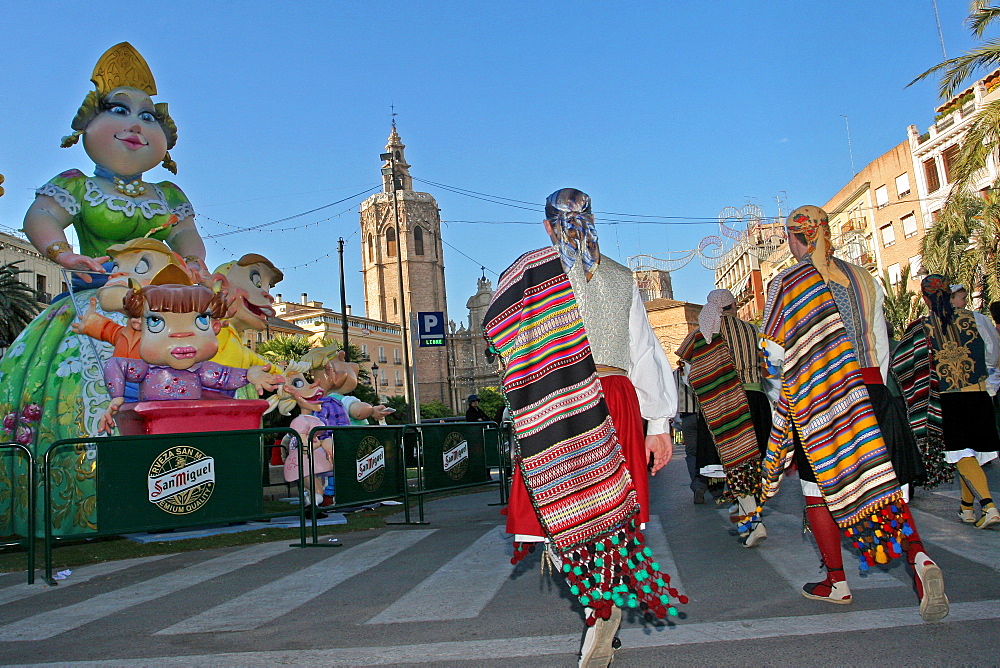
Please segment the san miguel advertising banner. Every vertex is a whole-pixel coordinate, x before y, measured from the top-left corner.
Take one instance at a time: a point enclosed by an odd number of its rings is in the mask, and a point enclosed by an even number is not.
[[[98,531],[103,532],[128,532],[225,521],[263,513],[261,486],[263,463],[260,437],[256,434],[218,432],[204,435],[183,434],[139,437],[101,447],[98,471]]]
[[[434,425],[422,425],[425,490],[440,489],[487,482],[491,480],[485,461],[483,423],[447,423]]]
[[[402,428],[394,426],[361,426],[357,427],[337,427],[329,430],[333,438],[336,499],[338,505],[361,503],[403,495],[403,474],[399,440]]]

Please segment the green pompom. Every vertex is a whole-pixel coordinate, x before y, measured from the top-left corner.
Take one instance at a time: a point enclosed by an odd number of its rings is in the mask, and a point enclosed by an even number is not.
[[[580,592],[579,588],[575,585],[571,585],[573,586],[570,586],[570,590],[573,595],[578,595]]]
[[[647,594],[651,594],[652,593],[652,589],[648,585],[644,585],[643,584],[642,591]]]
[[[603,567],[605,561],[601,558],[595,558],[595,562],[594,562],[597,567]]]
[[[674,617],[678,616],[678,612],[676,608],[674,607],[670,607],[667,611],[669,616],[673,616]]]
[[[618,545],[620,541],[618,537],[613,535],[610,539],[612,545]]]
[[[648,557],[652,555],[652,551],[649,547],[645,547],[642,552],[644,555]]]
[[[562,567],[563,572],[568,573],[570,572],[571,568],[570,564],[566,563],[564,563]]]
[[[589,596],[584,595],[580,597],[580,603],[585,606],[589,604],[590,600]]]
[[[601,594],[602,599],[606,600],[610,600],[612,597],[612,595],[610,591],[606,591]]]
[[[573,574],[578,575],[582,575],[582,569],[578,566],[572,568],[572,570]]]

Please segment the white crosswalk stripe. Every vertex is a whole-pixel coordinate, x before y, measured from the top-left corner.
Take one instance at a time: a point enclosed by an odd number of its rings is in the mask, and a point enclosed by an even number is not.
[[[471,545],[387,608],[366,623],[371,624],[467,619],[476,618],[509,578],[512,571],[510,560],[513,550],[510,536],[502,532],[500,527],[493,527]],[[471,588],[468,583],[476,583]]]
[[[153,555],[153,556],[117,561],[106,562],[72,569],[72,576],[60,582],[57,587],[44,586],[40,583],[35,585],[19,584],[0,590],[0,605],[30,597],[59,591],[71,586],[80,584],[102,576],[112,574],[139,565],[162,559],[170,555]],[[24,576],[17,573],[18,580],[22,580]]]
[[[440,529],[390,530],[291,572],[283,572],[262,586],[234,591],[218,604],[163,629],[150,631],[154,636],[255,630],[275,621],[349,579],[362,576],[393,557],[406,558],[406,552]],[[431,575],[369,618],[355,621],[369,625],[471,619],[477,618],[511,581],[510,538],[497,526],[490,526],[455,557],[445,560]],[[80,601],[0,625],[0,641],[43,641],[149,601],[172,596],[184,589],[275,557],[291,549],[284,541],[245,548]],[[815,548],[802,540],[800,516],[768,509],[765,519],[770,539],[751,553],[766,563],[796,593],[805,582],[822,578]],[[936,550],[945,550],[1000,572],[1000,532],[979,531],[916,509],[914,514],[925,541]],[[77,584],[161,558],[156,557],[83,567],[61,587],[11,585],[0,589],[0,602],[11,602],[44,593],[63,591],[67,585]],[[715,624],[684,624],[680,635],[654,636],[648,645],[634,631],[631,646],[651,646],[708,642],[740,638],[742,622],[727,622],[730,626]],[[645,531],[647,541],[665,571],[675,576],[671,584],[684,591],[661,518],[653,515]],[[846,567],[852,590],[910,586],[901,568],[886,572],[876,569],[861,579],[854,568]],[[863,611],[871,628],[913,624],[914,610],[910,607],[901,610]],[[502,653],[488,641],[483,641],[483,658],[524,656],[515,639],[504,643]],[[553,654],[574,653],[579,637],[550,636]],[[347,664],[356,655],[346,650],[321,650],[316,661]],[[385,648],[367,655],[372,663],[393,662],[409,649],[400,644],[397,654]],[[969,619],[1000,619],[1000,612],[984,613],[980,602],[963,607]],[[807,623],[827,618],[816,614],[800,624],[786,623],[782,635],[807,635]],[[774,620],[755,620],[752,634],[779,634],[779,628],[766,625]],[[449,643],[441,642],[431,647],[441,661],[453,656]],[[730,527],[727,509],[718,509],[720,532]],[[256,661],[257,654],[232,654],[233,661]],[[830,616],[850,630],[855,617]],[[260,653],[260,660],[281,662],[280,653]],[[845,564],[856,564],[856,555],[845,549]],[[538,642],[531,641],[532,652],[537,652]],[[698,569],[698,564],[684,564],[687,569]],[[474,647],[461,642],[467,653]],[[474,652],[462,658],[476,658]]]
[[[157,635],[175,635],[181,633],[206,633],[214,631],[249,631],[290,612],[343,582],[372,568],[416,544],[438,529],[418,529],[407,531],[391,531],[274,581],[157,632]],[[259,605],[260,601],[267,601],[267,605]]]
[[[141,659],[65,662],[34,665],[45,666],[109,667],[114,666],[202,666],[306,665],[344,666],[463,662],[479,665],[520,657],[552,657],[558,655],[576,655],[580,634],[557,635],[481,640],[471,640],[388,646],[228,653],[150,657]],[[826,614],[685,624],[651,631],[640,628],[625,628],[618,634],[627,648],[650,648],[725,642],[753,641],[770,638],[822,636],[829,639],[830,634],[860,631],[890,630],[925,625],[912,607],[877,610],[848,611]],[[976,602],[953,604],[948,622],[955,623],[1000,619],[1000,600],[985,600]],[[539,663],[554,663],[551,659]]]
[[[200,563],[195,567],[185,568],[109,592],[95,596],[88,600],[28,617],[13,623],[0,627],[0,641],[19,641],[44,640],[145,602],[175,593],[186,588],[275,556],[289,549],[287,542],[256,545]]]
[[[250,591],[165,629],[158,631],[157,635],[168,635],[225,631],[243,631],[257,628],[303,605],[348,579],[364,572],[407,549],[436,531],[436,529],[388,532],[274,581],[269,584]]]

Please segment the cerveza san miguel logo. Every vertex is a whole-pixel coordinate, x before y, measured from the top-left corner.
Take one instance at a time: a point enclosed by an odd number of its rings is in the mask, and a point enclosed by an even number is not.
[[[463,478],[468,468],[469,456],[468,442],[463,435],[457,432],[451,432],[445,437],[443,445],[443,465],[445,473],[452,479],[457,481]]]
[[[358,483],[368,492],[373,492],[381,486],[384,479],[386,462],[385,455],[385,449],[382,443],[374,436],[366,436],[360,442],[357,451],[356,461],[357,467],[356,471]]]
[[[187,446],[176,446],[167,449],[158,456],[150,467],[148,475],[148,500],[167,513],[178,515],[188,514],[197,510],[206,504],[214,491],[215,483],[215,459],[207,456],[198,449]]]

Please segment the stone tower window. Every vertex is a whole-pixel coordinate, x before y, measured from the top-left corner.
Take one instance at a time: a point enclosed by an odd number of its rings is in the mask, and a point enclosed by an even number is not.
[[[415,254],[420,256],[424,255],[424,246],[423,231],[420,226],[415,226],[413,231],[414,241],[414,250]]]
[[[374,249],[373,236],[369,234],[368,239],[368,247],[369,261],[374,263]]]
[[[385,233],[386,245],[386,253],[388,257],[396,257],[396,251],[397,241],[395,231],[392,227],[387,228]]]

